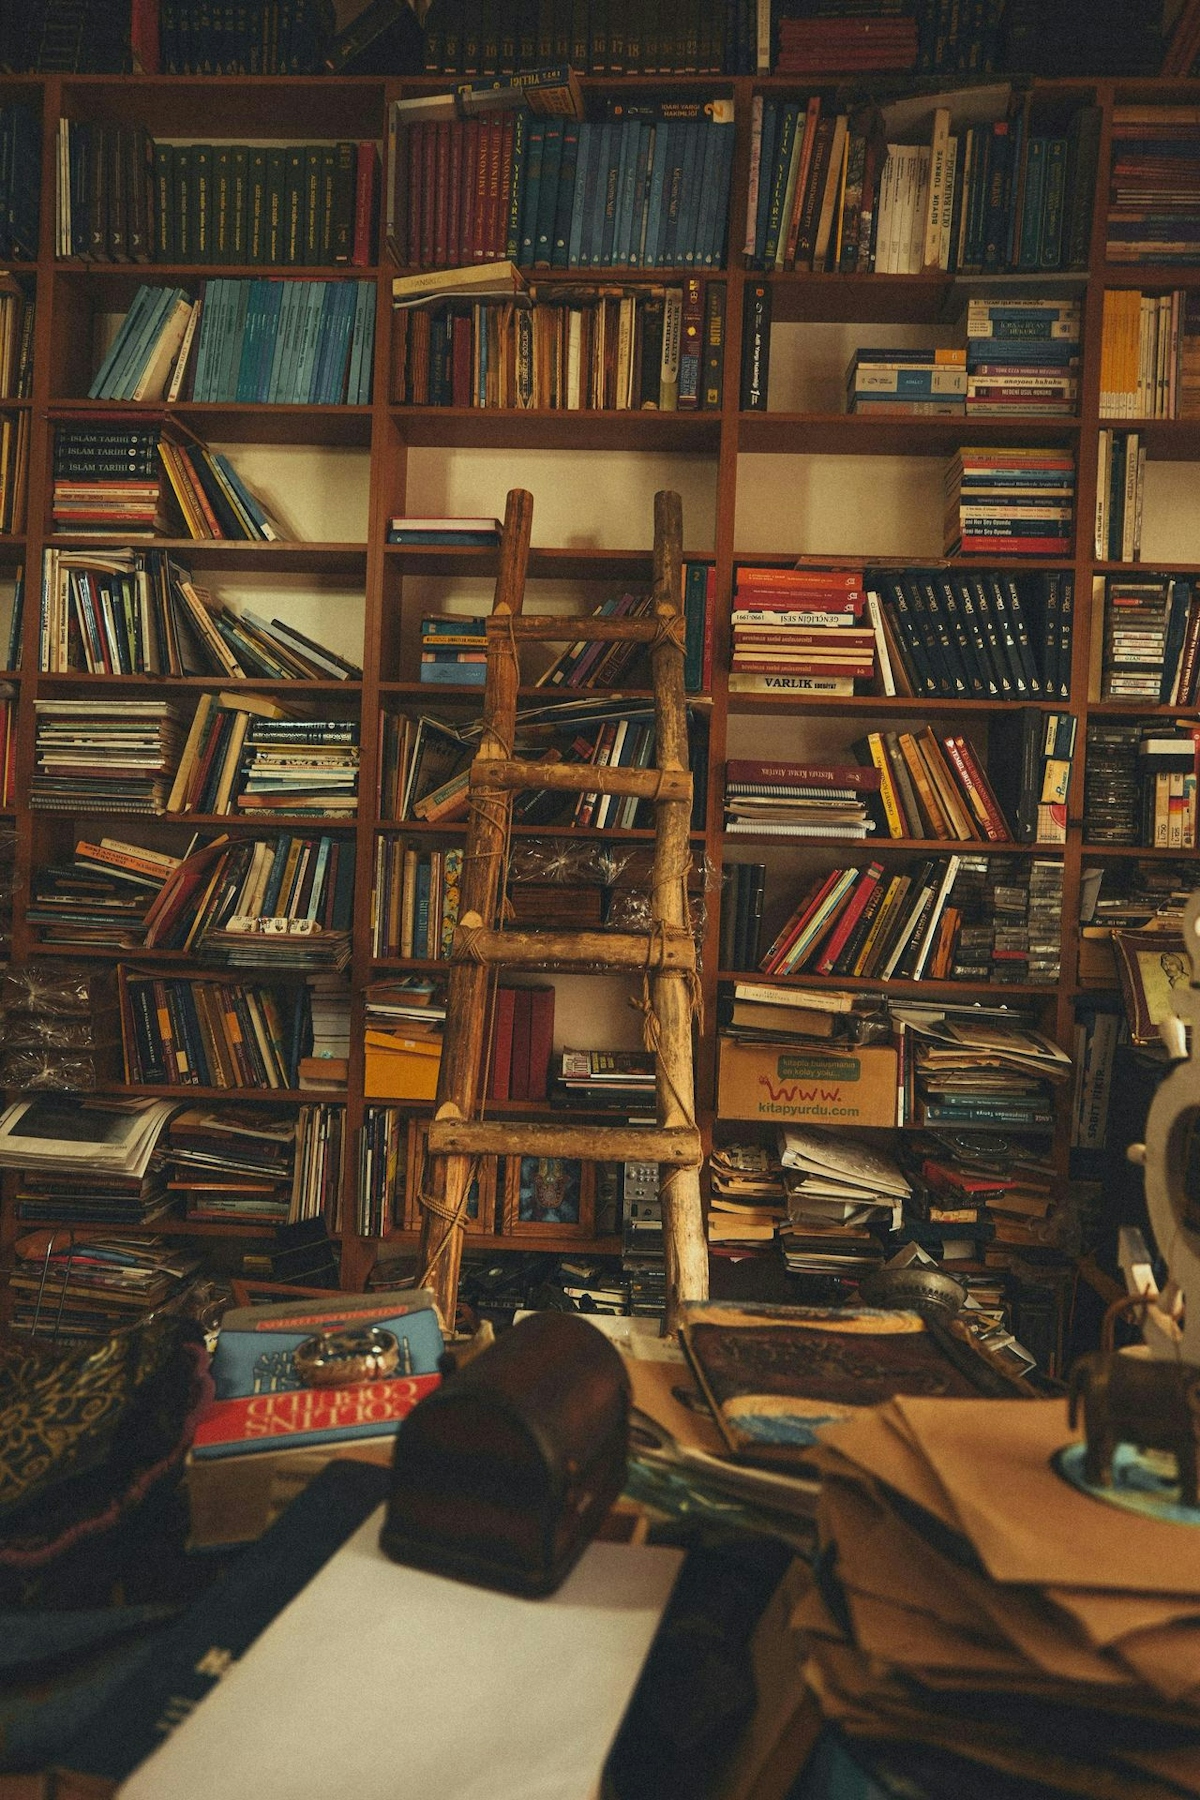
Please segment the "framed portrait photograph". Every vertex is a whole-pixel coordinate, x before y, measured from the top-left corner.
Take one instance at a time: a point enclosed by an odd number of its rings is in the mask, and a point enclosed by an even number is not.
[[[593,1235],[595,1163],[572,1159],[526,1156],[506,1158],[503,1212],[503,1231],[515,1235],[571,1231],[583,1236]]]
[[[1132,1042],[1141,1046],[1159,1042],[1158,1026],[1173,1010],[1172,992],[1177,985],[1188,986],[1190,979],[1190,964],[1182,936],[1172,931],[1129,931],[1113,930],[1112,940]]]
[[[415,1118],[409,1121],[408,1145],[402,1229],[419,1231],[422,1223],[419,1196],[421,1185],[429,1179],[429,1160],[427,1154],[428,1120]],[[477,1173],[469,1191],[464,1230],[467,1234],[489,1234],[495,1231],[497,1158],[481,1158],[477,1165]]]

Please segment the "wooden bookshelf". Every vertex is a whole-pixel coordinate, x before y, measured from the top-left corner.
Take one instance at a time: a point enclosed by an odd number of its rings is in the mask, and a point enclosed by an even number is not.
[[[301,272],[374,281],[377,299],[373,402],[361,407],[191,405],[141,407],[83,401],[86,347],[74,339],[98,313],[124,307],[138,282],[302,273],[295,268],[94,263],[54,255],[58,118],[143,124],[172,139],[382,139],[391,98],[447,90],[450,79],[44,76],[5,80],[5,92],[40,102],[43,134],[40,257],[13,269],[37,289],[33,397],[0,406],[31,413],[32,439],[26,529],[0,540],[0,571],[25,561],[26,593],[22,670],[18,680],[18,793],[27,793],[34,763],[34,704],[39,697],[194,692],[236,685],[218,678],[157,679],[38,673],[38,589],[43,550],[118,542],[50,530],[53,425],[83,409],[123,419],[175,415],[209,440],[309,456],[320,475],[327,458],[357,457],[357,517],[279,544],[153,540],[205,574],[349,583],[364,596],[362,682],[246,683],[320,705],[333,696],[361,719],[360,807],[352,822],[297,815],[286,823],[299,832],[353,834],[357,854],[341,1237],[345,1284],[360,1288],[380,1248],[354,1232],[358,1139],[364,1113],[363,996],[368,983],[392,972],[427,973],[444,965],[371,956],[371,883],[379,834],[440,842],[454,830],[376,818],[380,703],[463,716],[478,708],[479,690],[423,686],[411,678],[400,651],[400,618],[427,605],[425,583],[492,580],[495,552],[387,545],[387,519],[403,510],[497,513],[503,486],[530,485],[535,499],[531,601],[539,584],[648,582],[653,489],[679,482],[710,497],[712,525],[684,514],[692,560],[712,560],[716,570],[716,663],[712,695],[694,699],[709,717],[707,827],[692,840],[715,872],[702,960],[705,1018],[715,1017],[718,982],[738,974],[717,968],[719,874],[738,849],[769,842],[777,859],[796,858],[795,841],[722,835],[722,776],[731,721],[799,717],[822,729],[846,718],[850,738],[871,718],[994,719],[1011,709],[1005,701],[729,695],[725,673],[730,595],[738,563],[812,561],[932,566],[941,560],[867,543],[858,557],[810,541],[760,552],[745,548],[739,500],[752,485],[742,458],[853,458],[892,459],[942,459],[960,443],[1070,445],[1078,458],[1074,553],[1061,559],[963,558],[952,566],[1070,571],[1076,582],[1071,701],[1038,703],[1076,716],[1078,732],[1065,846],[997,845],[995,854],[1059,858],[1064,876],[1060,982],[1052,989],[1007,984],[990,992],[1039,1007],[1060,1044],[1073,1046],[1079,880],[1084,858],[1153,857],[1153,851],[1085,845],[1081,826],[1086,730],[1090,717],[1179,716],[1179,709],[1100,702],[1088,694],[1096,634],[1092,577],[1129,569],[1093,557],[1102,306],[1105,286],[1200,287],[1198,267],[1139,269],[1106,264],[1104,227],[1112,106],[1126,100],[1200,103],[1200,81],[1057,80],[1032,96],[1102,108],[1089,269],[1032,276],[762,274],[743,270],[740,250],[749,170],[752,96],[830,89],[828,77],[587,78],[584,94],[683,92],[732,97],[737,131],[730,204],[728,268],[704,273],[728,284],[722,405],[693,412],[507,411],[391,404],[391,264]],[[741,411],[740,350],[746,285],[766,279],[772,288],[775,326],[947,325],[973,293],[1078,296],[1084,313],[1081,403],[1075,419],[870,418],[823,411]],[[553,515],[557,480],[587,493],[590,457],[614,454],[646,470],[637,510],[621,517],[617,549],[590,542],[586,526],[559,544],[537,522]],[[13,956],[186,968],[181,953],[97,952],[40,944],[26,918],[34,871],[67,815],[20,807],[16,809]],[[486,456],[473,498],[464,488],[432,506],[422,460],[429,451]],[[1200,421],[1150,421],[1141,426],[1151,462],[1200,459]],[[829,860],[953,849],[919,839],[858,843],[806,840],[804,845]],[[471,1236],[479,1246],[614,1251],[618,1243],[549,1232],[543,1237]],[[197,828],[263,830],[259,818],[182,815],[145,821],[172,843]],[[697,1113],[708,1146],[715,1107],[715,1031],[698,1040]],[[837,983],[872,991],[963,1000],[990,991],[966,982]],[[557,476],[522,480],[524,454],[553,452]],[[235,1097],[272,1103],[330,1100],[331,1095],[256,1090]],[[133,1089],[217,1103],[236,1096],[226,1089]],[[149,1227],[205,1237],[240,1228],[172,1222]],[[587,842],[645,843],[648,831],[587,833]],[[519,837],[578,838],[562,827],[520,830]],[[608,280],[661,282],[669,276],[605,271]],[[18,1227],[6,1208],[0,1248],[10,1248]],[[1197,575],[1200,563],[1145,564]],[[1055,1145],[1065,1174],[1067,1133],[1060,1126]]]

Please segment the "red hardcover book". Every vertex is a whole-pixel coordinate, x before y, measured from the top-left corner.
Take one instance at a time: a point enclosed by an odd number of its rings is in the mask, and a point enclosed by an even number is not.
[[[325,883],[320,905],[319,922],[323,930],[333,929],[333,916],[342,846],[335,841],[331,846],[326,868]]]
[[[706,573],[705,598],[705,615],[701,675],[701,693],[711,694],[713,671],[717,581],[715,564],[709,564]]]
[[[493,250],[496,258],[503,258],[507,247],[509,200],[512,180],[515,132],[514,115],[506,111],[501,122],[501,151],[499,175],[499,198]]]
[[[790,948],[806,924],[840,878],[842,870],[834,869],[814,883],[799,906],[793,913],[764,956],[760,959],[759,968],[765,973],[775,973],[783,963]]]
[[[790,591],[805,588],[823,589],[856,595],[863,590],[863,569],[847,570],[827,568],[782,568],[747,566],[738,570],[736,580],[737,590],[752,586]]]
[[[756,622],[735,624],[733,634],[735,647],[754,648],[761,645],[780,644],[813,652],[826,651],[842,656],[874,649],[874,632],[848,628],[836,628],[776,625]]]
[[[461,164],[462,194],[460,212],[460,235],[455,259],[460,267],[472,261],[476,219],[478,169],[480,149],[480,121],[476,118],[467,120]]]
[[[433,257],[435,268],[445,268],[447,261],[447,240],[450,149],[451,136],[458,130],[457,123],[439,122],[435,127],[436,138],[433,202],[434,219],[433,232]]]
[[[555,1003],[555,989],[550,985],[529,990],[531,998],[528,1080],[528,1099],[543,1101],[547,1098],[549,1071],[552,1051]]]
[[[452,403],[455,407],[464,408],[471,406],[473,349],[472,344],[472,320],[466,313],[456,313],[451,320],[451,352]]]
[[[132,0],[130,24],[130,44],[135,70],[144,75],[156,75],[160,73],[159,0]]]
[[[867,678],[874,673],[873,661],[852,663],[841,660],[832,661],[815,659],[775,658],[737,653],[733,660],[733,669],[738,672],[770,674],[796,674],[811,675],[834,674],[857,678]]]
[[[352,266],[367,267],[372,265],[378,160],[376,146],[369,141],[357,145],[355,172],[355,204],[354,227],[350,261]]]
[[[884,873],[883,865],[873,861],[863,872],[851,893],[836,926],[815,966],[815,973],[827,975],[832,973],[837,960]]]
[[[434,217],[438,162],[437,153],[437,125],[430,123],[425,126],[422,133],[422,157],[420,170],[416,171],[417,189],[416,204],[419,210],[420,226],[420,266],[434,267]]]
[[[484,242],[485,248],[485,260],[491,260],[502,253],[504,241],[502,234],[500,184],[504,126],[503,120],[498,117],[489,121],[488,138],[487,192],[487,218]],[[498,236],[501,244],[501,252],[496,249]]]
[[[466,144],[466,122],[456,121],[451,124],[449,135],[447,180],[447,261],[452,267],[460,262],[459,248],[462,222],[462,169]]]
[[[489,119],[479,119],[476,141],[474,171],[474,197],[472,211],[471,260],[475,262],[485,261],[487,254],[487,177],[489,154],[489,135],[495,120]]]
[[[964,735],[945,735],[941,740],[966,795],[972,812],[989,840],[993,842],[1012,842],[1012,835],[986,773],[975,754],[973,747]]]
[[[514,1009],[516,989],[500,987],[496,991],[491,1054],[491,1064],[488,1097],[494,1100],[505,1100],[511,1097],[510,1086],[513,1046]]]
[[[525,988],[514,989],[511,1068],[509,1084],[509,1098],[515,1100],[529,1100],[529,1051],[532,1017],[532,990]]]
[[[305,1388],[258,1394],[216,1401],[197,1427],[192,1446],[192,1457],[202,1460],[302,1444],[334,1443],[351,1439],[394,1434],[400,1421],[439,1384],[440,1376],[433,1374],[365,1382],[345,1387]]]
[[[726,785],[771,786],[825,786],[849,788],[865,792],[877,792],[880,786],[880,771],[872,765],[830,765],[779,763],[742,759],[730,759],[726,764]]]

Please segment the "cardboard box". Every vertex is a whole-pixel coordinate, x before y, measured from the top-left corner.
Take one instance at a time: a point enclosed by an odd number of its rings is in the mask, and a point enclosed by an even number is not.
[[[719,1048],[718,1118],[735,1120],[891,1127],[895,1124],[899,1058],[895,1048],[875,1046],[818,1047],[740,1043],[722,1038]]]
[[[381,1031],[368,1030],[365,1035],[365,1097],[370,1100],[428,1100],[436,1097],[442,1045],[442,1039],[401,1039]]]

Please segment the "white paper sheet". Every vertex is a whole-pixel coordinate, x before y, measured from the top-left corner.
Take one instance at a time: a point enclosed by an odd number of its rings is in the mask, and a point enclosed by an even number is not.
[[[119,1790],[120,1800],[590,1800],[670,1592],[682,1557],[673,1549],[594,1543],[557,1594],[542,1602],[513,1598],[393,1564],[379,1550],[380,1508],[266,1630],[203,1703]]]

